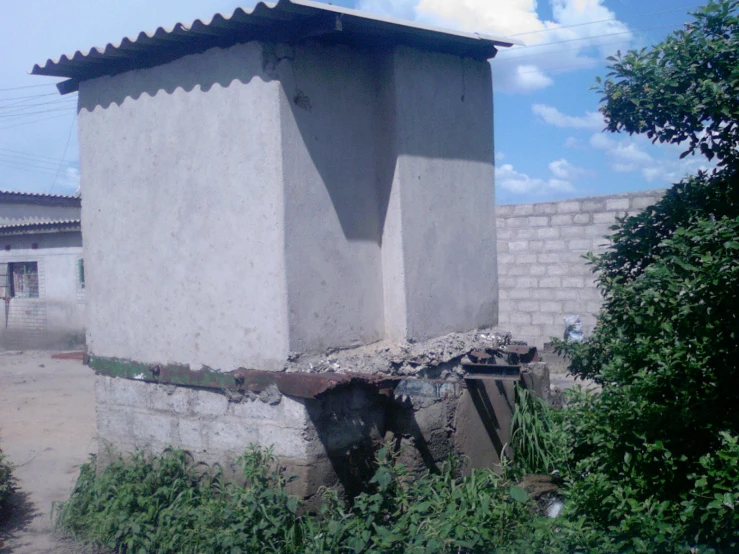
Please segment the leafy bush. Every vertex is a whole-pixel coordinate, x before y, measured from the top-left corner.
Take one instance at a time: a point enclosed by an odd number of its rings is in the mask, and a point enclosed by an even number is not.
[[[12,472],[12,466],[3,454],[2,450],[0,450],[0,521],[4,519],[7,515],[7,507],[8,501],[15,490],[16,486],[16,482]]]
[[[286,482],[270,454],[252,448],[242,459],[244,486],[225,482],[219,469],[195,465],[185,452],[172,450],[156,457],[138,453],[128,460],[119,458],[97,473],[94,459],[84,466],[69,501],[60,508],[56,528],[80,541],[127,553],[238,553],[242,552],[307,553],[353,552],[394,553],[491,552],[519,538],[533,518],[526,493],[491,471],[476,471],[466,478],[457,476],[454,463],[446,464],[441,472],[411,479],[404,467],[381,450],[371,490],[356,497],[352,505],[347,508],[334,491],[326,491],[320,516],[298,515],[299,502],[285,492]]]
[[[80,476],[69,500],[61,506],[56,524],[58,529],[84,543],[90,543],[116,551],[134,553],[173,553],[222,552],[237,554],[241,552],[297,552],[301,539],[296,511],[299,503],[285,492],[286,479],[276,467],[276,460],[268,453],[252,448],[240,460],[245,484],[241,486],[226,482],[219,467],[212,468],[194,463],[188,454],[179,450],[170,450],[157,457],[136,452],[130,460],[119,457],[98,474],[95,457],[81,468]]]

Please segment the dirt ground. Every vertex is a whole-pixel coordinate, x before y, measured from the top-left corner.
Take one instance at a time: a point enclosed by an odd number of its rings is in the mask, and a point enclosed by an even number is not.
[[[54,360],[48,352],[16,352],[0,351],[0,447],[16,467],[15,474],[19,482],[19,492],[14,499],[14,517],[0,528],[0,554],[47,554],[78,553],[79,549],[72,543],[56,539],[52,533],[51,509],[53,503],[67,498],[78,474],[80,465],[86,461],[89,453],[97,450],[94,440],[96,429],[95,420],[94,373],[78,360]]]

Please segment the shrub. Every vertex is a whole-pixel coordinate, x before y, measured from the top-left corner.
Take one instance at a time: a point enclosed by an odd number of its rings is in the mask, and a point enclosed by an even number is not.
[[[8,516],[8,502],[11,496],[14,492],[16,488],[16,482],[12,472],[12,466],[3,453],[0,449],[0,522]]]

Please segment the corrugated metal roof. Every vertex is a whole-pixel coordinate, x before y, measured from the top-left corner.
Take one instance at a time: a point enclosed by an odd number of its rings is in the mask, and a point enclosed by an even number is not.
[[[40,193],[13,191],[4,191],[0,190],[0,203],[28,203],[60,206],[73,206],[77,207],[81,206],[81,197],[78,195],[59,195]]]
[[[68,219],[66,220],[53,220],[41,222],[25,223],[20,224],[16,223],[10,224],[0,225],[0,236],[60,232],[81,231],[81,220],[77,219]]]
[[[399,45],[410,45],[429,50],[489,59],[495,56],[498,47],[507,47],[520,43],[514,40],[473,33],[458,32],[375,15],[307,0],[279,0],[275,3],[260,2],[251,10],[238,8],[230,15],[215,14],[210,20],[203,21],[199,19],[188,25],[178,23],[170,28],[159,27],[152,33],[141,32],[134,38],[124,38],[119,43],[62,56],[56,60],[48,59],[44,65],[35,65],[31,74],[69,78],[57,86],[62,94],[76,91],[82,81],[106,75],[113,75],[127,71],[161,65],[190,54],[203,52],[214,47],[228,47],[238,43],[260,40],[294,43],[309,39],[376,47]]]

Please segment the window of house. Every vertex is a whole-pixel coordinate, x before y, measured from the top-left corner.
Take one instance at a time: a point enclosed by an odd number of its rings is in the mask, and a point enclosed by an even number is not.
[[[5,264],[0,264],[0,297],[37,298],[39,294],[38,262],[12,262]]]
[[[84,289],[85,287],[84,260],[81,258],[77,260],[77,265],[78,285],[80,289]]]

